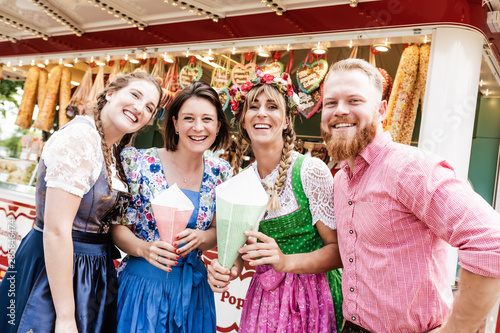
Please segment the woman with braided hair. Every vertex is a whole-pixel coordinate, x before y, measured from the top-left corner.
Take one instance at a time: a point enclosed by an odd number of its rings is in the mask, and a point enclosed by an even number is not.
[[[202,251],[216,247],[215,198],[215,187],[231,176],[231,167],[227,161],[209,156],[204,152],[210,150],[214,151],[226,146],[229,135],[229,126],[217,93],[210,85],[204,82],[194,82],[177,94],[168,108],[163,128],[164,148],[136,149],[132,147],[126,149],[121,153],[122,160],[132,196],[131,204],[121,225],[113,225],[112,232],[114,243],[128,254],[119,267],[118,320],[117,332],[216,333],[216,324],[214,295],[207,282],[207,271],[201,256]],[[161,240],[150,201],[175,183],[195,206],[186,229],[177,234],[173,244]]]
[[[340,276],[330,270],[341,267],[338,250],[335,219],[333,209],[333,179],[326,165],[318,159],[305,157],[293,150],[295,135],[289,114],[298,107],[287,73],[281,79],[258,71],[254,80],[246,83],[238,90],[232,90],[232,107],[239,124],[234,173],[238,172],[241,160],[243,140],[250,144],[256,159],[250,166],[271,194],[263,220],[259,223],[259,232],[249,231],[246,235],[256,238],[259,242],[249,241],[239,251],[241,255],[231,270],[225,269],[214,259],[209,267],[209,284],[214,292],[226,292],[228,282],[241,274],[244,259],[257,270],[250,283],[241,317],[239,332],[333,332],[342,326]],[[335,309],[331,293],[335,295]],[[336,322],[336,311],[340,316]]]
[[[116,163],[120,151],[129,141],[132,135],[148,123],[155,114],[162,95],[162,90],[155,78],[143,71],[117,77],[99,94],[93,116],[78,116],[52,135],[45,145],[38,167],[36,190],[36,221],[34,227],[23,240],[0,286],[0,301],[2,312],[0,316],[0,332],[54,332],[58,333],[89,332],[114,332],[116,328],[116,298],[117,294],[116,275],[111,253],[113,249],[109,235],[110,224],[121,219],[129,200],[126,181],[120,163]],[[14,309],[9,317],[9,306]]]

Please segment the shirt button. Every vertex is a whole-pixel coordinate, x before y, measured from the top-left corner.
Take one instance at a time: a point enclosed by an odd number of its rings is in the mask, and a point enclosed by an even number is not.
[[[348,202],[349,205],[352,205],[352,201],[350,199]]]
[[[349,258],[349,262],[353,263],[351,262],[353,262],[353,258]]]
[[[351,318],[352,321],[355,321],[356,319],[355,315],[354,317],[353,315]]]
[[[353,230],[352,229],[348,231],[350,232],[348,233],[353,234]]]
[[[354,292],[354,288],[352,286],[350,289],[351,292]]]

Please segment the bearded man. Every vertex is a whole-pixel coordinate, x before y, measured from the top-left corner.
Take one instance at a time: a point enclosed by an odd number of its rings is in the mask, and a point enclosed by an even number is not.
[[[376,68],[363,60],[347,59],[333,65],[324,84],[324,94],[321,129],[330,154],[335,161],[342,161],[340,170],[334,178],[334,200],[340,253],[343,264],[343,314],[347,320],[341,332],[464,332],[471,333],[477,330],[500,295],[500,215],[466,183],[456,178],[453,168],[444,160],[416,148],[392,142],[389,132],[383,132],[382,124],[387,108],[387,102],[382,99],[382,77]],[[454,301],[446,270],[447,243],[458,248],[461,269],[458,293]]]

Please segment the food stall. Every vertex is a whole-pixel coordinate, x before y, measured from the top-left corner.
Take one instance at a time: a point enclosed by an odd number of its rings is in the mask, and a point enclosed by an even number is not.
[[[25,0],[16,0],[17,9],[0,9],[2,23],[9,17],[9,25],[0,29],[0,61],[3,66],[2,78],[26,80],[32,67],[44,67],[47,72],[60,68],[67,68],[71,74],[71,98],[75,99],[77,87],[81,98],[87,98],[95,83],[103,84],[108,76],[141,68],[155,73],[162,78],[164,87],[174,92],[196,79],[210,82],[217,89],[226,108],[228,118],[232,118],[227,102],[227,87],[245,80],[249,68],[257,65],[272,72],[287,70],[300,89],[302,102],[308,106],[306,113],[295,115],[294,126],[305,150],[323,157],[319,126],[321,107],[321,84],[329,64],[339,59],[357,57],[372,61],[387,74],[388,89],[393,80],[392,91],[386,98],[394,105],[393,114],[406,115],[404,128],[393,127],[405,133],[403,142],[421,147],[445,157],[455,168],[459,177],[471,180],[475,188],[495,207],[497,200],[498,151],[500,146],[500,136],[490,124],[495,102],[500,96],[499,36],[492,13],[500,9],[499,1],[425,1],[399,0],[377,1],[331,1],[265,0],[219,1],[209,7],[202,1],[171,1],[167,3],[148,1],[90,1],[85,4],[70,0],[70,10],[61,10],[60,1],[34,1],[49,6],[45,11]],[[28,143],[25,148],[26,155],[15,161],[0,161],[0,272],[8,266],[7,256],[12,252],[12,237],[18,243],[34,223],[34,200],[33,175],[39,150]],[[253,270],[248,268],[231,286],[230,290],[217,297],[218,328],[220,332],[237,332],[240,311]],[[161,144],[158,121],[134,141],[138,148]],[[31,25],[39,38],[28,38],[14,30],[19,24],[30,25],[22,16],[39,18],[44,27]],[[492,313],[487,322],[487,332],[500,332],[496,313]],[[476,157],[486,153],[491,171],[486,175]],[[450,282],[455,283],[456,257],[450,256]],[[58,129],[60,117],[43,130],[48,133]],[[424,82],[415,80],[408,86],[408,77],[417,76],[420,67]],[[38,100],[34,105],[35,121],[41,111]],[[64,102],[59,100],[53,111],[65,110]],[[205,253],[208,260],[216,256],[215,250]],[[51,16],[61,16],[63,24],[52,20]],[[397,105],[406,104],[412,106],[402,111]],[[411,101],[405,99],[407,94],[416,95]],[[15,177],[23,178],[20,184],[14,184]]]

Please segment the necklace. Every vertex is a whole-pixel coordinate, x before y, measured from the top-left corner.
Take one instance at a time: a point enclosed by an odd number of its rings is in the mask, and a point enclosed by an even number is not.
[[[172,157],[172,161],[175,167],[176,171],[181,177],[182,178],[184,183],[186,184],[191,180],[198,170],[195,170],[189,177],[185,177],[184,175],[181,171],[182,168],[177,164],[173,158]]]
[[[192,178],[194,174],[190,176],[190,177],[186,179],[186,178],[182,173],[178,167],[177,170],[179,174],[183,179],[183,182],[186,183]]]

